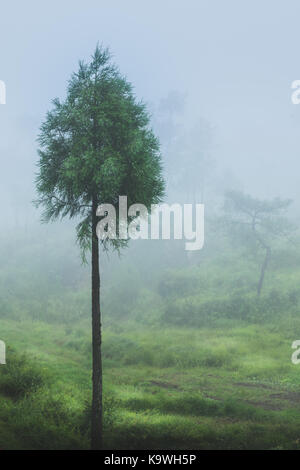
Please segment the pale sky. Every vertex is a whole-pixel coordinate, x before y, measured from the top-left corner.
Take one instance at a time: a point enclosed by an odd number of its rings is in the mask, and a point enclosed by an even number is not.
[[[300,130],[300,107],[291,103],[291,82],[300,78],[299,38],[300,3],[296,1],[180,0],[133,0],[87,1],[65,0],[41,1],[28,0],[1,3],[1,24],[0,79],[5,81],[7,89],[7,105],[0,105],[0,152],[1,158],[0,191],[3,206],[10,205],[29,207],[33,192],[34,163],[37,159],[35,141],[39,126],[54,97],[63,97],[70,74],[76,70],[79,59],[89,59],[98,41],[104,45],[109,46],[120,69],[134,85],[137,96],[150,103],[157,103],[171,91],[176,90],[187,94],[186,122],[191,122],[198,117],[206,119],[215,129],[215,156],[221,168],[232,170],[247,191],[255,195],[300,198],[299,184]]]

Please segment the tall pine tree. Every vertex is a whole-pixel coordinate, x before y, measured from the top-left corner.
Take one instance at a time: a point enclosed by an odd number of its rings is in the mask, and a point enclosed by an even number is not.
[[[91,427],[92,449],[102,449],[103,430],[102,421],[102,377],[99,249],[96,230],[98,219],[96,212],[98,205],[104,203],[114,204],[118,214],[118,203],[120,194],[127,196],[129,205],[137,202],[143,204],[149,209],[151,205],[159,203],[162,199],[164,191],[159,144],[149,125],[149,116],[143,103],[137,101],[131,85],[120,73],[117,67],[112,64],[109,50],[97,47],[90,63],[80,63],[78,72],[73,74],[68,85],[66,98],[63,102],[58,99],[53,100],[53,109],[48,113],[40,131],[39,140],[39,159],[36,183],[38,195],[37,206],[43,206],[42,220],[48,222],[62,217],[79,218],[77,237],[84,261],[87,260],[87,252],[91,250],[92,290],[92,326],[93,388]],[[127,240],[107,240],[100,240],[107,249],[111,247],[119,250],[127,244]]]

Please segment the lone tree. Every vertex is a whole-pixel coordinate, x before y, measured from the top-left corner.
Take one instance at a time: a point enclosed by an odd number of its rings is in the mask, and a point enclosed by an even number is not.
[[[262,252],[263,256],[257,288],[257,295],[260,296],[263,285],[266,270],[269,264],[273,247],[276,241],[289,236],[293,227],[289,221],[284,215],[288,209],[292,201],[276,198],[270,201],[257,199],[238,191],[228,191],[225,195],[224,211],[225,213],[224,220],[226,228],[230,235],[236,241],[240,242],[250,250]]]
[[[36,204],[43,207],[42,221],[46,222],[65,217],[81,219],[76,228],[78,241],[84,262],[87,261],[87,252],[91,250],[92,288],[92,357],[93,361],[92,390],[91,443],[92,449],[101,449],[103,436],[102,413],[102,381],[99,242],[104,245],[104,249],[112,248],[118,250],[127,245],[128,240],[98,240],[96,230],[99,219],[96,213],[98,205],[107,203],[114,205],[118,214],[119,195],[127,196],[129,205],[137,202],[143,204],[149,209],[151,205],[161,202],[164,192],[159,143],[149,125],[150,119],[144,104],[137,101],[131,85],[120,73],[117,67],[112,63],[109,51],[98,46],[89,64],[80,62],[78,72],[73,74],[68,85],[66,98],[63,102],[58,99],[53,100],[53,109],[48,113],[40,129],[39,142],[39,161],[36,182],[38,197]]]

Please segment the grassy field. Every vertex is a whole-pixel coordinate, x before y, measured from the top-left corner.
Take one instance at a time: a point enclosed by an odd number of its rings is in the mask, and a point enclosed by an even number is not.
[[[153,328],[148,332],[131,329],[120,334],[110,330],[104,336],[105,372],[105,444],[107,448],[130,449],[144,448],[205,449],[242,449],[299,448],[300,402],[300,370],[291,363],[291,338],[259,324],[232,328],[198,330],[185,328],[172,328],[164,331]],[[73,329],[34,323],[15,323],[8,321],[2,324],[2,333],[18,352],[8,351],[8,365],[1,369],[0,386],[2,393],[0,417],[0,448],[88,448],[88,402],[90,395],[89,335],[77,326]],[[25,349],[30,356],[23,361],[20,355]],[[20,395],[15,391],[21,389]]]
[[[292,343],[300,335],[300,272],[297,255],[278,253],[267,276],[265,288],[260,299],[255,296],[256,264],[240,256],[232,257],[230,264],[225,255],[193,265],[161,269],[152,276],[157,282],[146,280],[123,260],[117,277],[113,271],[103,290],[104,330],[104,364],[105,448],[113,449],[300,449],[300,367],[291,363]],[[88,270],[85,275],[66,258],[55,272],[52,254],[44,263],[52,263],[42,276],[39,264],[23,268],[14,283],[14,302],[6,285],[12,278],[14,259],[8,259],[1,272],[0,338],[7,344],[7,365],[0,367],[0,449],[89,449],[89,424],[91,389],[91,337],[89,315]],[[73,276],[58,275],[62,270]],[[45,276],[52,275],[58,272],[50,281]],[[26,247],[26,256],[31,254]]]

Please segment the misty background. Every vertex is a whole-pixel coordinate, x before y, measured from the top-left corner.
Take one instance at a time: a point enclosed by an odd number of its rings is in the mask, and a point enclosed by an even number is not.
[[[205,203],[205,248],[193,253],[184,250],[185,240],[133,240],[121,255],[100,253],[101,307],[103,316],[104,434],[106,449],[300,449],[300,384],[299,367],[291,362],[292,347],[300,329],[300,185],[300,105],[292,105],[292,82],[300,80],[299,39],[300,2],[296,1],[181,0],[43,1],[1,3],[0,54],[0,79],[6,83],[6,105],[0,105],[0,204],[0,337],[7,345],[7,365],[0,368],[0,449],[89,449],[91,381],[91,266],[82,266],[73,220],[41,225],[39,210],[34,207],[39,129],[54,98],[64,100],[70,75],[78,70],[78,60],[89,61],[98,43],[110,49],[115,63],[133,85],[136,96],[148,105],[153,129],[160,139],[163,168],[167,189],[166,202]]]
[[[1,26],[0,79],[5,81],[7,89],[7,104],[0,107],[0,140],[1,170],[0,195],[2,203],[1,222],[2,227],[22,226],[33,220],[38,220],[38,214],[32,206],[38,129],[54,97],[64,98],[67,82],[72,72],[77,70],[78,61],[89,59],[98,41],[111,49],[116,63],[135,87],[136,95],[149,104],[153,117],[153,124],[161,139],[163,156],[167,170],[173,174],[179,172],[185,156],[179,149],[192,133],[195,146],[201,150],[209,140],[207,152],[214,163],[210,178],[214,181],[212,194],[222,192],[226,186],[235,186],[259,197],[289,197],[295,200],[299,198],[298,178],[300,107],[291,104],[291,82],[300,77],[298,58],[299,3],[295,1],[282,2],[194,1],[166,1],[162,2],[120,1],[109,2],[88,0],[84,3],[75,1],[54,2],[49,3],[34,1],[9,3],[1,6]],[[170,146],[172,133],[180,138],[180,145]],[[170,120],[177,130],[170,129]]]

